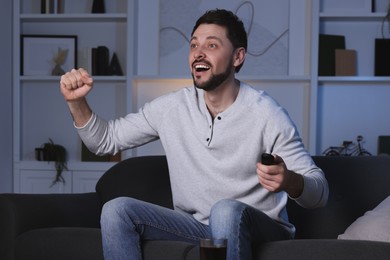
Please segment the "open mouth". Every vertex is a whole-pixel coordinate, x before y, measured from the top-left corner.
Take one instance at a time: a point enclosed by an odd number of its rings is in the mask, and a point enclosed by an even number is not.
[[[202,64],[197,64],[199,65],[195,65],[194,67],[197,72],[201,72],[209,70],[210,68],[209,66]]]

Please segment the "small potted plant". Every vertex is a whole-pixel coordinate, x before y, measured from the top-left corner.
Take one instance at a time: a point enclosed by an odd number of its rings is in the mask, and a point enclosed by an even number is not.
[[[62,173],[64,170],[68,170],[67,165],[67,152],[65,148],[63,146],[56,144],[49,137],[49,142],[45,143],[39,148],[36,149],[37,156],[37,160],[41,160],[48,161],[48,162],[53,161],[55,162],[56,176],[51,186],[52,186],[59,182],[65,183],[65,179],[63,178]]]

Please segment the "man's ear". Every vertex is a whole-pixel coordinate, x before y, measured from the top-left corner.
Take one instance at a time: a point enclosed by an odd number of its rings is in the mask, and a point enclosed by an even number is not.
[[[235,51],[233,64],[236,68],[237,67],[243,63],[245,59],[246,55],[246,53],[245,48],[241,47],[239,49],[238,47]]]

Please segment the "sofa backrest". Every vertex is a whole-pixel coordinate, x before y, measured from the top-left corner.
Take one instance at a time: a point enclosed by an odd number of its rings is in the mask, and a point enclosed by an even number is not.
[[[297,229],[296,238],[335,238],[344,232],[346,228],[367,211],[374,208],[390,194],[390,156],[363,156],[357,157],[335,156],[314,156],[313,158],[316,163],[324,172],[329,184],[329,198],[326,207],[315,209],[304,209],[289,199],[287,208],[290,221],[295,225]]]
[[[390,194],[390,156],[347,157],[343,156],[313,156],[314,160],[319,167],[323,169],[329,184],[330,193],[327,206],[316,209],[304,209],[290,199],[287,206],[290,221],[297,227],[296,238],[336,238],[339,234],[343,233],[348,226],[367,211],[375,207]],[[165,156],[144,156],[130,158],[116,164],[101,177],[96,186],[96,190],[101,200],[102,204],[116,197],[125,196],[136,198],[167,207],[172,208],[172,199],[167,162]]]
[[[135,157],[124,160],[116,164],[108,170],[99,180],[96,185],[96,191],[102,203],[102,204],[114,198],[124,196],[135,198],[170,208],[173,207],[170,183],[169,180],[169,175],[167,163],[165,156],[144,156],[140,157]]]

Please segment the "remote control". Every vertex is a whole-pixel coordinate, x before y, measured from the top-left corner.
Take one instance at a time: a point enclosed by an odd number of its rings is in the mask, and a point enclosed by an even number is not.
[[[261,157],[261,163],[265,165],[272,165],[276,164],[275,159],[273,155],[268,153],[263,153]]]

